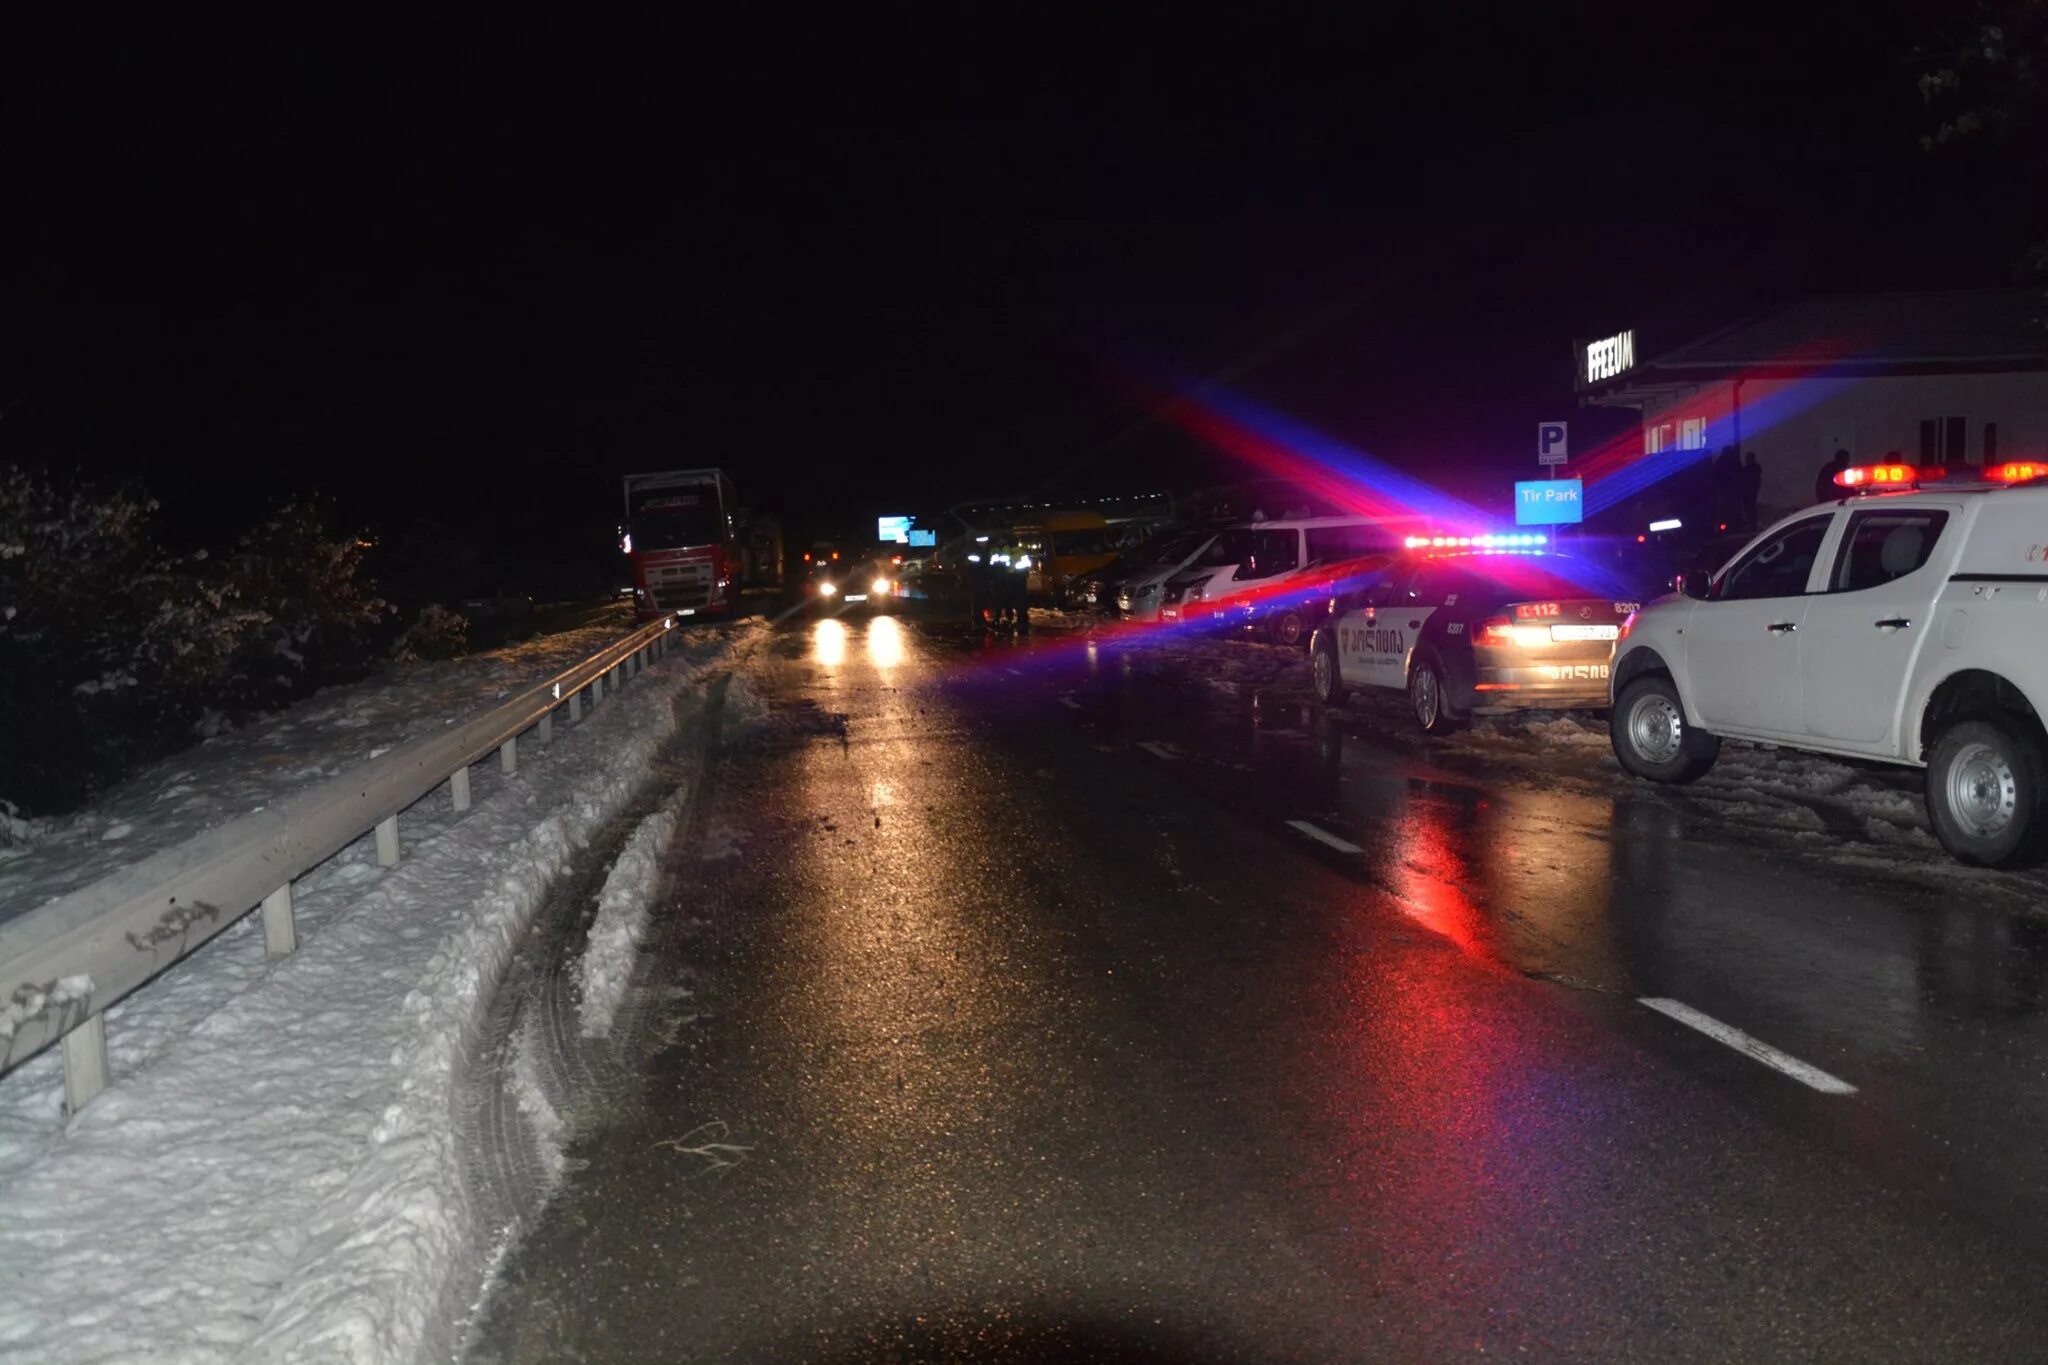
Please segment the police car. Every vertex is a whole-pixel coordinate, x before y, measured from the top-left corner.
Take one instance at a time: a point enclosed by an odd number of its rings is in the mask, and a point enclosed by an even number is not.
[[[1611,652],[1622,622],[1638,607],[1609,568],[1549,552],[1540,533],[1409,538],[1406,552],[1364,584],[1340,594],[1309,645],[1315,695],[1325,703],[1341,703],[1354,688],[1405,690],[1415,722],[1426,732],[1441,733],[1471,714],[1523,707],[1606,708]]]
[[[1943,470],[1897,464],[1851,467],[1835,476],[1846,496],[1785,518],[1758,535],[1713,575],[1690,574],[1625,624],[1614,659],[1612,737],[1618,760],[1631,773],[1667,784],[1695,780],[1713,765],[1723,738],[1923,767],[1928,815],[1943,846],[1964,862],[2007,868],[2039,861],[2048,842],[2048,739],[2041,720],[2048,705],[2048,463],[2014,462],[1951,480]]]

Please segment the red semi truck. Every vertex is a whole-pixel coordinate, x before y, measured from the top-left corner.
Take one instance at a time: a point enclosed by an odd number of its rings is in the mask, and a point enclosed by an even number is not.
[[[632,567],[636,615],[645,620],[670,612],[683,616],[731,616],[735,611],[743,578],[744,550],[737,533],[737,491],[732,479],[718,468],[633,474],[624,478],[625,522],[623,545]]]

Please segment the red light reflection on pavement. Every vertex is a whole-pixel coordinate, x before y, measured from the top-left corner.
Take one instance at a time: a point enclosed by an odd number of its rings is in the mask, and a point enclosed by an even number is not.
[[[1395,859],[1387,870],[1392,888],[1404,910],[1415,921],[1458,946],[1463,952],[1495,962],[1500,961],[1492,945],[1491,925],[1464,890],[1473,872],[1461,849],[1463,842],[1479,836],[1468,819],[1463,830],[1452,821],[1457,809],[1444,798],[1412,791],[1399,819]]]

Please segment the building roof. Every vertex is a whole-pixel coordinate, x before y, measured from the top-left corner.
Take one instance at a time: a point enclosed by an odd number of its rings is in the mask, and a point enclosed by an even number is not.
[[[2036,288],[1814,297],[1791,303],[1661,355],[1653,363],[1662,367],[1676,366],[1851,362],[1882,363],[2048,360],[2048,294]]]
[[[2038,289],[1988,290],[1821,296],[1791,302],[1657,354],[1615,378],[1586,385],[1587,390],[1613,393],[1659,382],[1696,382],[1725,373],[1767,373],[1777,370],[1810,371],[1819,366],[1844,373],[1943,372],[2048,368],[2048,293]]]

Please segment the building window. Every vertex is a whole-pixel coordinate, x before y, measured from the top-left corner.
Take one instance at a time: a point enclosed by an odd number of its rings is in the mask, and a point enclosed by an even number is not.
[[[1671,446],[1673,427],[1670,422],[1644,426],[1644,454],[1651,455],[1660,453]]]
[[[1961,416],[1923,419],[1920,423],[1920,460],[1923,465],[1959,465],[1968,463],[1967,420]]]
[[[1706,424],[1704,418],[1695,417],[1681,420],[1679,428],[1679,449],[1694,450],[1704,449],[1706,445]]]

